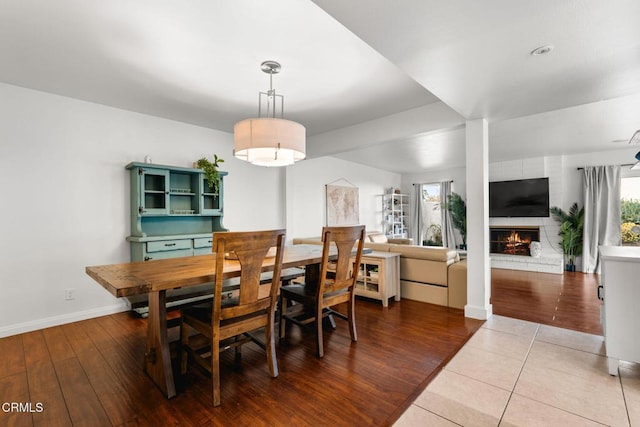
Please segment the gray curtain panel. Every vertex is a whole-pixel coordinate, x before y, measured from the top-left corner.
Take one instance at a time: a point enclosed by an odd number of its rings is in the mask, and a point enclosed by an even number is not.
[[[584,230],[582,271],[586,273],[599,272],[598,245],[621,245],[620,220],[620,166],[597,166],[595,167],[584,167],[583,172],[584,194]]]
[[[413,184],[413,194],[410,198],[410,227],[409,234],[415,245],[422,245],[422,230],[423,226],[422,221],[422,184]]]
[[[456,245],[454,229],[450,212],[448,209],[443,209],[442,206],[449,201],[447,200],[451,194],[451,181],[445,181],[440,183],[441,216],[442,230],[443,246],[454,250]]]

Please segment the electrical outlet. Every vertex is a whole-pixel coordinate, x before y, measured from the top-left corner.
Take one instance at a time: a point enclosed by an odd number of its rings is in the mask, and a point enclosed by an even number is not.
[[[65,290],[65,300],[73,300],[75,297],[75,289],[69,288]]]

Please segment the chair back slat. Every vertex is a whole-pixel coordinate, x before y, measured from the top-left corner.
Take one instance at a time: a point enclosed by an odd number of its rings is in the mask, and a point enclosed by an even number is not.
[[[216,254],[216,278],[212,319],[219,320],[245,315],[267,309],[271,305],[271,300],[277,298],[280,281],[282,258],[283,258],[285,230],[268,230],[253,232],[217,232],[213,234],[213,250]],[[222,267],[225,261],[225,257],[231,255],[240,264],[241,272],[237,304],[231,307],[222,308],[222,292],[223,280]],[[272,285],[265,284],[261,285],[261,277],[262,267],[267,257],[274,254],[274,269],[272,279]],[[260,286],[270,286],[270,293],[265,297],[260,298]]]
[[[358,226],[342,227],[323,227],[322,235],[323,243],[323,262],[321,267],[320,282],[317,288],[318,296],[329,293],[349,288],[353,291],[353,287],[357,278],[357,269],[353,267],[360,264],[364,241],[365,233],[365,226],[359,224]],[[331,262],[329,261],[330,249],[332,246],[336,248],[338,253],[338,259]],[[355,247],[356,251],[355,260],[353,260],[352,253]]]

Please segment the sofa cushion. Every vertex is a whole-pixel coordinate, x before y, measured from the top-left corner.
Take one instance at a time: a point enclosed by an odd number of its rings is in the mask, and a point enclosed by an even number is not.
[[[307,238],[294,238],[293,240],[293,244],[311,244],[320,245],[322,244],[321,239],[320,237],[309,237]]]
[[[413,245],[413,239],[411,238],[387,238],[388,243],[397,244],[409,245]]]
[[[385,234],[378,232],[373,232],[368,234],[369,241],[375,243],[386,243],[388,242],[387,237]]]
[[[447,306],[448,300],[448,288],[446,287],[434,285],[428,285],[414,282],[401,280],[401,293],[403,298],[444,306]]]
[[[370,249],[374,251],[384,252],[388,252],[393,251],[394,245],[386,243],[379,243],[365,242],[364,245],[365,248]]]
[[[448,285],[449,291],[448,300],[448,306],[456,308],[463,309],[467,302],[467,260],[465,259],[449,266],[448,275]]]
[[[438,285],[446,287],[448,284],[448,277],[447,273],[449,264],[447,262],[424,259],[420,259],[413,257],[401,256],[400,261],[400,279],[406,281],[428,284]],[[396,252],[395,249],[391,251]]]
[[[447,248],[431,246],[394,245],[390,252],[399,252],[403,257],[428,260],[444,262],[448,265],[458,260],[458,256],[457,251]]]

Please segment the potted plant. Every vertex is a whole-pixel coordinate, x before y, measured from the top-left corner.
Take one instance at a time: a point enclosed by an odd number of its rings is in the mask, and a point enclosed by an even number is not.
[[[195,167],[203,170],[206,179],[210,188],[212,188],[214,193],[218,193],[219,186],[220,182],[220,176],[218,171],[219,163],[225,162],[214,153],[214,161],[210,162],[206,157],[199,159],[194,165]]]
[[[575,258],[581,255],[582,251],[584,220],[584,208],[578,208],[578,204],[574,203],[570,208],[568,213],[557,207],[551,207],[550,211],[552,215],[560,224],[560,230],[558,234],[561,238],[560,246],[562,249],[567,261],[565,268],[566,271],[575,271]]]
[[[444,207],[446,209],[450,211],[453,225],[460,233],[463,242],[460,246],[460,250],[466,250],[467,219],[466,212],[466,204],[463,198],[456,193],[452,192],[448,197]]]
[[[442,229],[440,224],[431,224],[427,229],[427,235],[428,237],[425,243],[426,246],[442,246],[443,243],[442,238]]]

